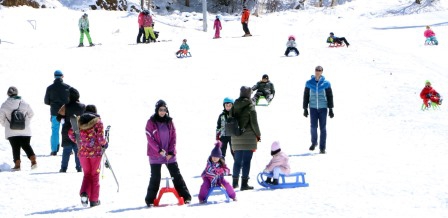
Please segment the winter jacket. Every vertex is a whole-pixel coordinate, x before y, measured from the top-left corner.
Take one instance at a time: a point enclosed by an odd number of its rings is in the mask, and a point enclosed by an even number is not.
[[[236,99],[232,108],[230,111],[231,116],[237,118],[239,126],[244,132],[239,136],[232,136],[231,139],[232,147],[234,151],[241,150],[252,150],[257,149],[257,136],[260,137],[261,133],[259,127],[257,117],[257,113],[254,105],[251,99],[246,97],[241,97]]]
[[[0,124],[5,127],[5,138],[8,139],[9,137],[20,136],[31,136],[30,120],[34,117],[34,113],[29,104],[23,100],[22,100],[20,96],[12,96],[14,97],[10,97],[1,105],[0,110]],[[26,117],[25,124],[25,129],[23,130],[14,130],[10,129],[10,125],[9,121],[11,120],[11,115],[12,111],[18,108],[18,107]],[[19,108],[19,104],[20,102],[20,106]]]
[[[312,108],[318,109],[325,108],[334,108],[333,101],[333,96],[330,82],[326,81],[324,76],[320,77],[319,81],[316,81],[314,75],[312,75],[310,80],[306,82],[303,101],[303,109]]]
[[[222,28],[222,27],[221,23],[219,19],[215,19],[213,29],[221,30]]]
[[[267,95],[271,94],[275,95],[275,89],[273,83],[272,84],[269,80],[266,82],[260,81],[255,85],[252,88],[253,91],[257,90],[257,92],[261,92],[265,95]]]
[[[433,96],[439,97],[440,96],[438,92],[430,86],[431,87],[427,87],[425,86],[422,90],[420,94],[420,97],[423,99],[429,99]],[[429,98],[428,96],[429,94]]]
[[[143,22],[145,14],[142,12],[140,12],[138,16],[138,22],[139,28],[142,27],[143,27]]]
[[[296,47],[297,45],[295,41],[296,40],[288,40],[288,42],[286,44],[287,47]]]
[[[279,167],[281,168],[281,172],[286,175],[290,173],[290,171],[289,158],[287,154],[281,151],[280,152],[274,155],[267,166],[266,165],[266,170],[270,172],[272,172],[275,167]]]
[[[152,17],[151,15],[144,15],[143,20],[143,27],[152,27],[153,22]]]
[[[249,21],[250,11],[247,9],[243,9],[241,20],[241,23],[245,23]]]
[[[435,33],[430,29],[428,29],[424,31],[424,36],[427,38],[435,36]]]
[[[50,105],[50,112],[52,116],[57,116],[59,110],[64,104],[68,103],[69,97],[69,93],[68,88],[69,90],[70,86],[64,83],[62,79],[63,78],[56,78],[53,83],[53,84],[47,87],[44,99],[44,103],[47,105]]]
[[[176,130],[173,122],[170,120],[166,122],[162,122],[154,121],[156,120],[152,117],[156,116],[154,115],[147,121],[146,130],[146,135],[148,143],[147,144],[147,156],[149,156],[149,160],[151,164],[155,164],[172,163],[176,162]],[[165,157],[160,154],[162,149],[166,151],[166,155],[173,155],[171,159],[167,161]],[[163,141],[163,135],[168,133],[168,141]]]
[[[89,28],[89,22],[88,18],[81,17],[79,20],[78,27],[79,25],[79,29],[84,30],[90,29]]]
[[[62,138],[62,147],[65,147],[66,144],[73,145],[73,141],[69,138],[68,133],[72,126],[71,125],[70,118],[74,116],[79,116],[83,114],[85,110],[85,105],[79,102],[79,94],[77,90],[73,88],[70,88],[69,91],[70,93],[69,98],[69,102],[61,107],[61,108],[58,112],[57,120],[58,119],[64,119],[64,121],[61,132]]]
[[[84,113],[78,120],[80,132],[80,140],[82,144],[78,145],[79,149],[78,156],[88,158],[97,157],[101,157],[103,153],[103,148],[107,143],[106,139],[105,139],[103,131],[104,129],[103,124],[99,116],[91,113]],[[76,143],[76,138],[73,129],[71,128],[68,133],[69,138]]]
[[[230,175],[230,170],[224,163],[224,165],[219,161],[216,163],[212,162],[211,157],[210,156],[207,161],[206,167],[203,172],[202,171],[201,177],[205,179],[205,178],[210,180],[211,184],[212,187],[221,185],[224,178],[224,176]]]
[[[189,48],[189,47],[187,43],[182,43],[181,47],[180,45],[180,50],[187,50],[188,52]]]
[[[224,136],[228,136],[226,132],[225,131],[225,126],[227,122],[228,116],[229,118],[229,113],[228,111],[224,109],[222,113],[219,115],[217,123],[216,131],[216,135],[220,137]]]

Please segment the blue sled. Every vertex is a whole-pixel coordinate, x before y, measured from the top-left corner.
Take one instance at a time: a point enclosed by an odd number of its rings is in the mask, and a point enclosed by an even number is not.
[[[268,177],[273,177],[273,173],[268,173],[262,172],[258,174],[257,179],[258,183],[262,186],[267,188],[274,189],[292,188],[301,187],[307,187],[310,185],[309,184],[305,182],[305,177],[304,177],[306,173],[302,172],[298,172],[292,173],[288,175],[280,175],[279,179],[279,183],[280,184],[276,185],[269,184],[265,182]],[[292,180],[294,181],[289,181]]]
[[[213,186],[215,187],[211,187],[204,201],[207,202],[208,199],[211,195],[224,194],[226,198],[226,202],[230,202],[230,198],[227,193],[225,188],[224,188],[221,186]]]

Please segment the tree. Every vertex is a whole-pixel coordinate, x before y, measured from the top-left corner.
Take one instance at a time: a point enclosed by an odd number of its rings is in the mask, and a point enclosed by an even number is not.
[[[331,3],[331,5],[332,7],[337,5],[338,4],[337,0],[332,0]]]
[[[190,7],[190,0],[185,0],[185,5],[186,7]]]
[[[416,0],[415,3],[420,4],[421,4],[421,0]]]

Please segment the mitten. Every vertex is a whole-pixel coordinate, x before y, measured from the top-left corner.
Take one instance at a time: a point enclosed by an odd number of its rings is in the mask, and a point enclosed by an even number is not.
[[[87,28],[86,31],[89,32],[89,28]]]
[[[309,109],[304,109],[304,111],[303,115],[306,117],[309,115],[308,110]]]
[[[108,147],[108,143],[106,143],[106,144],[102,146],[102,148],[107,149]]]
[[[220,134],[218,132],[216,135],[216,140],[220,140]]]
[[[332,108],[330,108],[329,111],[329,117],[332,118],[334,117],[334,114]]]

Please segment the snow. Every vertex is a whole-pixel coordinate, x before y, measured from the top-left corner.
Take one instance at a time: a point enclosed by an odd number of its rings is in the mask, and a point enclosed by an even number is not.
[[[354,1],[332,8],[315,8],[308,6],[307,10],[278,12],[250,18],[249,27],[254,37],[242,38],[243,32],[237,16],[223,15],[222,39],[212,39],[214,14],[208,16],[208,32],[202,31],[201,13],[177,13],[170,15],[155,15],[155,30],[160,32],[160,39],[173,41],[133,46],[137,33],[137,14],[132,12],[88,11],[93,42],[103,44],[95,47],[76,48],[79,38],[77,23],[83,12],[62,7],[35,10],[28,7],[0,8],[0,90],[6,91],[11,84],[17,87],[21,96],[31,105],[36,114],[32,121],[32,145],[37,156],[38,168],[31,171],[29,161],[22,150],[22,172],[7,172],[13,164],[10,144],[0,130],[0,217],[211,217],[448,217],[448,199],[446,166],[448,118],[447,107],[443,104],[438,111],[421,111],[419,94],[426,80],[430,80],[434,88],[444,96],[448,93],[448,81],[446,60],[448,28],[448,2],[439,1],[423,9],[408,0],[395,1],[380,0],[376,1]],[[222,101],[226,95],[237,99],[241,85],[253,86],[266,72],[278,91],[270,107],[257,107],[262,140],[253,157],[249,184],[255,186],[255,191],[237,191],[238,202],[222,203],[223,196],[212,197],[216,204],[198,206],[197,194],[202,181],[199,176],[213,147],[217,117],[222,110]],[[105,125],[111,125],[110,144],[107,153],[120,185],[119,193],[110,170],[104,169],[101,181],[101,207],[82,208],[79,195],[82,173],[76,173],[73,155],[70,160],[68,173],[59,173],[62,151],[55,157],[50,155],[50,134],[49,107],[42,102],[46,88],[53,80],[53,72],[58,69],[65,73],[64,81],[80,90],[81,102],[96,105]],[[178,161],[182,174],[193,197],[191,205],[146,208],[144,201],[150,173],[146,149],[145,127],[147,119],[154,113],[154,106],[158,99],[166,100],[178,132]],[[303,117],[302,102],[304,85],[317,65],[323,65],[325,78],[332,83],[335,106],[333,119],[328,119],[327,155],[310,151],[309,118]],[[283,151],[289,154],[292,171],[305,172],[309,187],[269,191],[257,184],[256,178],[270,159],[270,145],[279,139]],[[351,44],[349,48],[328,48],[325,41],[329,32],[346,37]],[[284,57],[285,44],[290,34],[295,35],[300,53],[298,57]],[[431,25],[440,42],[440,46],[423,46],[425,25]],[[178,59],[174,55],[184,38],[188,39],[192,58]],[[175,204],[176,200],[169,193],[162,198],[162,204]],[[164,166],[161,177],[170,176]],[[233,164],[232,158],[226,158],[231,169]]]

